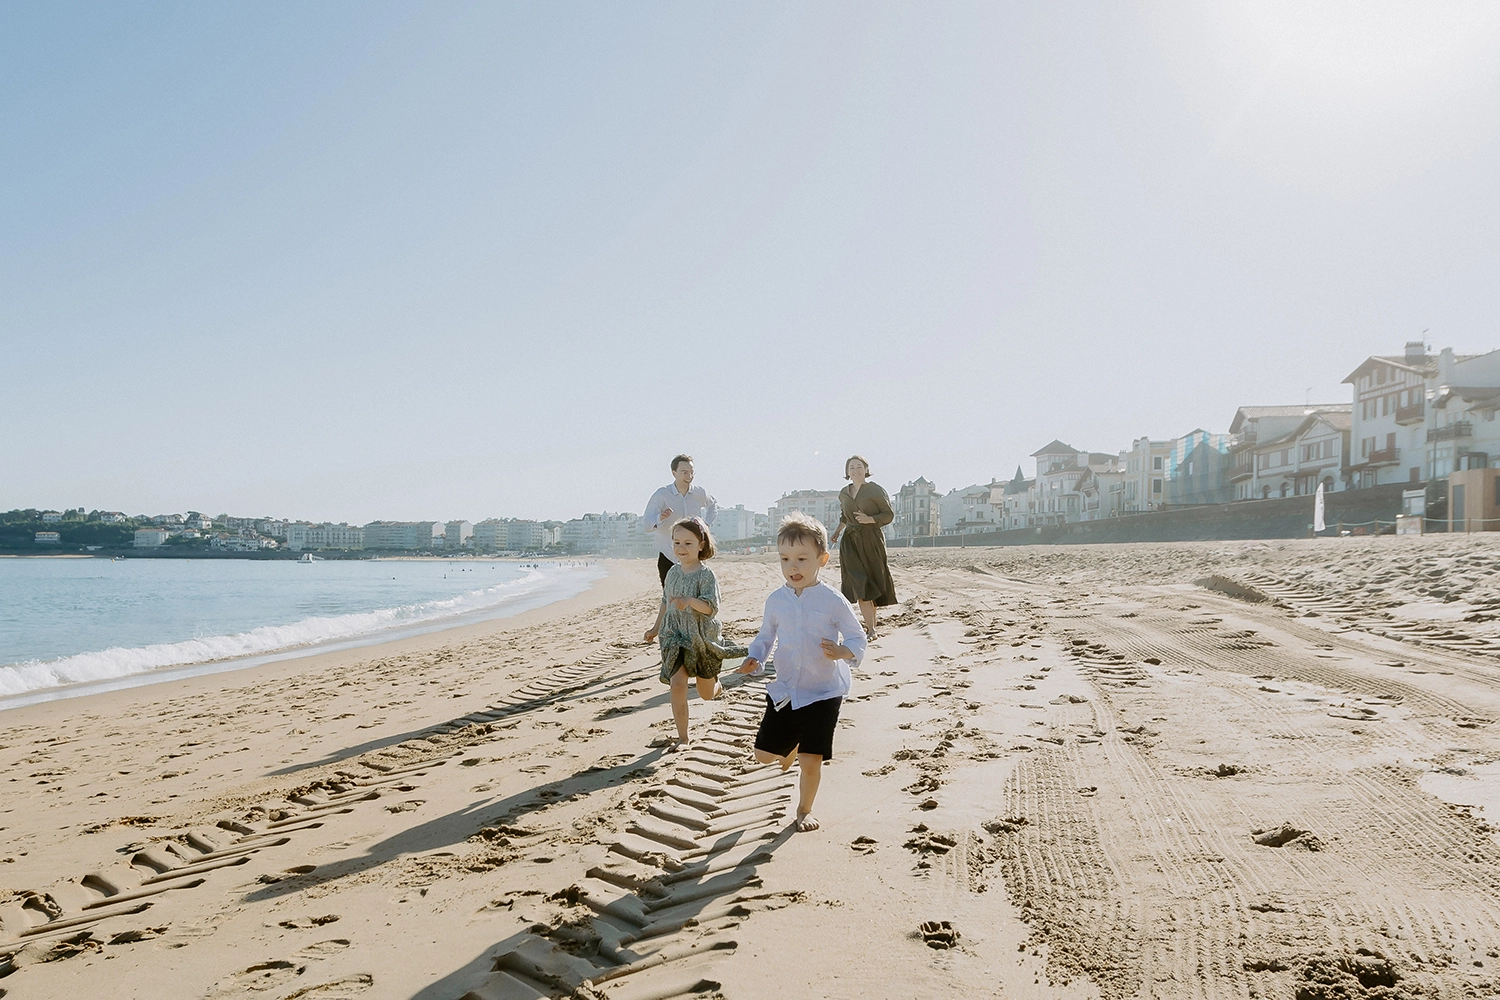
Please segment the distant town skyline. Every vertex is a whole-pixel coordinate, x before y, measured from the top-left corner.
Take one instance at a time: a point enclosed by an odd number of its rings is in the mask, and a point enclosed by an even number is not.
[[[1397,4],[871,5],[401,8],[336,2],[314,7],[253,8],[64,3],[0,9],[0,339],[9,378],[0,399],[0,508],[106,501],[121,511],[308,512],[331,522],[493,514],[561,520],[600,510],[640,511],[678,451],[696,456],[699,482],[723,501],[766,511],[786,489],[837,488],[846,455],[863,453],[889,490],[922,475],[946,488],[1012,474],[1019,459],[1051,439],[1111,452],[1138,438],[1225,431],[1238,407],[1348,399],[1347,362],[1421,339],[1468,354],[1493,350],[1500,325],[1500,188],[1500,7],[1472,2],[1429,8]]]

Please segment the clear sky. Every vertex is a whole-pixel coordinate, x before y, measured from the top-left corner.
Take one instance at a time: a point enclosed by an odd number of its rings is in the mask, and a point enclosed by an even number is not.
[[[723,502],[763,509],[791,488],[836,488],[845,456],[860,451],[889,490],[923,474],[944,489],[1006,476],[1052,437],[1098,452],[1229,423],[1238,405],[1348,400],[1342,378],[1370,353],[1398,353],[1408,338],[1475,352],[1500,346],[1500,4],[1195,3],[309,4],[0,4],[0,505],[279,515],[311,519],[569,517],[596,510],[641,510],[677,451],[696,455],[699,480]]]

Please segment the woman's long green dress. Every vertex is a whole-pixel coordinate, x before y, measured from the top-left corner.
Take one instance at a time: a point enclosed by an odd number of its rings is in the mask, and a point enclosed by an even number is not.
[[[878,608],[897,604],[894,584],[888,565],[883,528],[895,519],[886,490],[867,480],[855,495],[852,482],[840,492],[841,513],[840,564],[842,594],[852,603],[871,600]],[[858,510],[874,518],[874,524],[860,523],[854,516]]]

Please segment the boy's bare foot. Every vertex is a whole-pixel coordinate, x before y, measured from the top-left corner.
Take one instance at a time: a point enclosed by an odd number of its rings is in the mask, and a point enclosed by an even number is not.
[[[820,824],[818,820],[809,813],[806,814],[799,812],[796,819],[796,827],[799,832],[809,832],[820,828]]]

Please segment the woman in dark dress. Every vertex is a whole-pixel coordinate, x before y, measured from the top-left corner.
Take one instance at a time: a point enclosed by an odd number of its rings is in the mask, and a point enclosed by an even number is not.
[[[842,594],[852,603],[857,604],[869,636],[875,638],[876,609],[898,603],[888,564],[882,528],[895,519],[886,490],[868,480],[869,466],[865,458],[855,455],[846,462],[845,478],[852,480],[840,493],[841,516],[830,543],[839,543]]]

